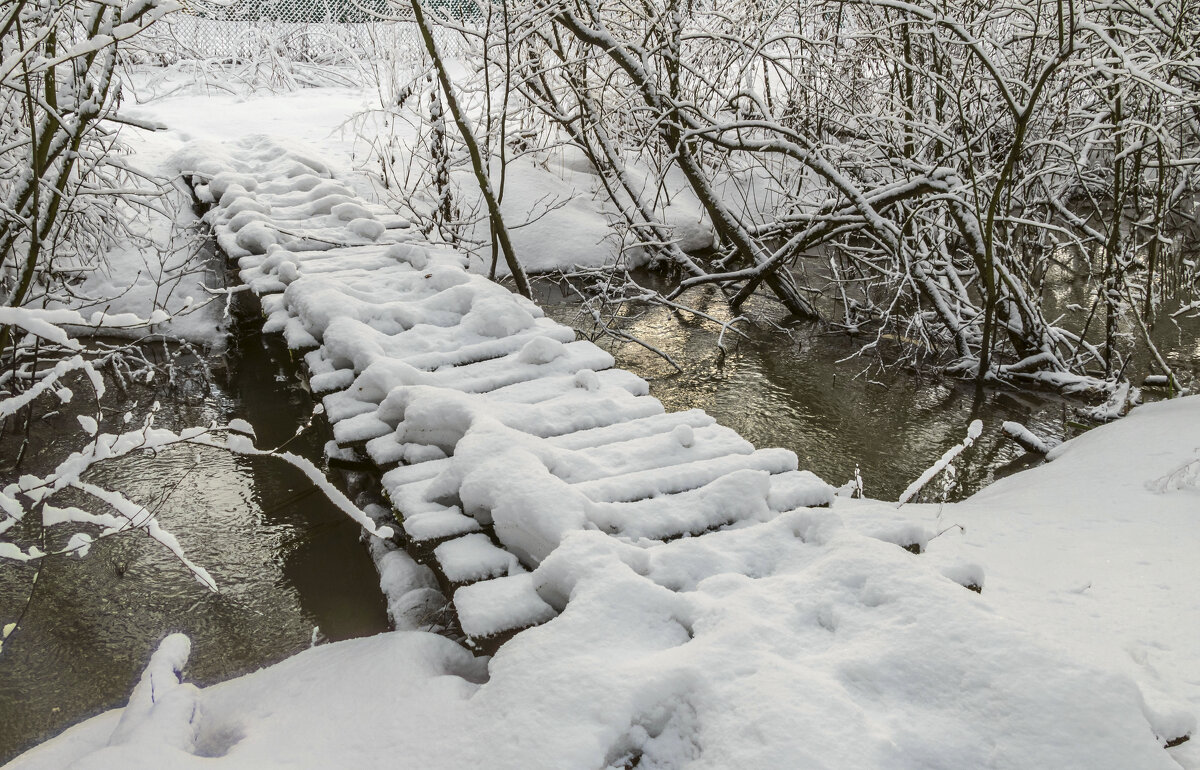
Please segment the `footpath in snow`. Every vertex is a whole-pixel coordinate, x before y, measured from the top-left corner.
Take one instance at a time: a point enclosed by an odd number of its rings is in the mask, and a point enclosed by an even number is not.
[[[99,716],[15,761],[14,767],[384,767],[601,768],[605,767],[818,768],[1175,768],[1195,761],[1189,747],[1163,748],[1194,728],[1192,688],[1159,688],[1149,703],[1139,673],[1082,645],[1072,648],[1038,627],[1053,612],[1044,606],[1032,623],[991,602],[993,575],[980,596],[965,586],[986,582],[969,540],[919,556],[902,546],[925,546],[946,522],[944,511],[835,503],[832,488],[797,466],[793,452],[756,448],[700,410],[668,414],[636,375],[613,368],[613,357],[550,320],[533,304],[466,270],[460,253],[421,241],[400,217],[361,200],[309,152],[257,137],[232,148],[193,144],[175,159],[193,183],[223,250],[238,261],[242,279],[262,300],[267,326],[300,352],[343,457],[365,457],[382,471],[382,488],[395,511],[373,506],[367,513],[401,532],[404,545],[441,572],[441,582],[389,542],[373,541],[396,627],[413,629],[447,584],[464,633],[476,641],[506,640],[490,659],[428,632],[404,631],[316,648],[269,669],[201,691],[177,679],[188,655],[186,640],[171,636],[155,656],[127,709]],[[1197,498],[1196,476],[1174,447],[1159,490],[1136,480],[1143,497],[1158,495],[1181,510]],[[1200,427],[1200,406],[1192,399],[1160,409]],[[999,596],[1022,608],[1021,586],[1000,585]]]

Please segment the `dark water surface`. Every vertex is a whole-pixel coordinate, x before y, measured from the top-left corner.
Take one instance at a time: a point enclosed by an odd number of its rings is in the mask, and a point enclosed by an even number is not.
[[[386,610],[372,563],[359,537],[359,527],[331,505],[298,470],[272,459],[236,457],[216,449],[183,446],[151,456],[141,454],[97,467],[87,478],[155,510],[162,526],[178,538],[187,556],[210,571],[222,591],[212,595],[162,546],[136,531],[95,543],[87,558],[53,557],[45,562],[20,627],[0,652],[0,763],[86,717],[123,704],[157,642],[168,633],[181,630],[194,640],[187,678],[203,686],[279,661],[310,646],[315,625],[332,640],[378,633],[387,629]],[[125,402],[109,393],[116,415],[129,408],[139,421],[153,398],[164,404],[156,424],[173,428],[243,417],[255,427],[260,447],[278,446],[311,415],[312,399],[272,357],[260,334],[251,334],[241,345],[221,383],[209,389],[187,378],[172,393],[141,388]],[[21,471],[45,473],[44,463],[63,459],[67,447],[83,443],[74,411],[37,422],[32,428],[33,444],[49,442],[51,451],[28,458]],[[6,561],[0,564],[0,624],[15,621],[30,594],[35,568]],[[287,447],[319,463],[323,440],[321,428],[311,428]]]
[[[630,369],[651,381],[651,392],[671,410],[700,407],[759,447],[778,446],[796,451],[801,465],[837,487],[852,479],[859,468],[866,496],[893,501],[947,450],[963,440],[973,419],[984,421],[984,435],[955,462],[957,474],[949,483],[944,475],[926,490],[925,499],[961,500],[997,478],[1040,462],[1001,434],[1001,424],[1007,420],[1021,422],[1044,439],[1065,439],[1091,426],[1076,413],[1085,404],[1046,393],[991,389],[978,394],[971,384],[894,365],[881,373],[874,357],[853,355],[868,338],[853,339],[814,323],[776,327],[779,309],[766,301],[745,309],[753,323],[737,323],[747,338],[726,331],[723,340],[727,353],[717,346],[721,326],[688,313],[665,308],[629,305],[621,309],[621,329],[670,355],[684,371],[678,372],[660,356],[635,343],[595,339],[615,354],[618,366]],[[1181,329],[1164,322],[1159,343],[1181,375],[1194,376],[1200,363],[1200,344],[1194,323]],[[597,327],[588,313],[581,313],[570,288],[543,283],[540,297],[549,315],[591,337]],[[691,290],[680,301],[721,321],[730,320],[729,307],[714,290]]]

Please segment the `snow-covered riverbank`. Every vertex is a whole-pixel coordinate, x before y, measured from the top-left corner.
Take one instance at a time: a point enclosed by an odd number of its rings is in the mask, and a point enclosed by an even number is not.
[[[520,595],[553,603],[560,614],[506,643],[493,659],[474,657],[468,650],[431,633],[401,631],[312,649],[268,670],[201,690],[179,682],[189,644],[179,636],[167,637],[126,709],[90,720],[16,761],[13,767],[363,767],[1167,768],[1199,766],[1194,742],[1163,750],[1192,731],[1200,706],[1193,639],[1200,636],[1200,609],[1191,597],[1200,545],[1197,435],[1200,436],[1200,398],[1144,407],[1120,424],[1096,430],[1056,451],[1051,465],[1025,473],[958,505],[916,507],[839,500],[832,509],[789,507],[763,483],[763,505],[727,499],[738,525],[700,537],[638,539],[642,520],[610,517],[633,512],[576,499],[590,472],[616,473],[632,460],[605,454],[605,469],[581,466],[566,448],[506,426],[537,415],[521,400],[467,402],[434,391],[453,390],[461,374],[400,366],[366,369],[387,356],[362,343],[393,324],[387,355],[414,356],[407,331],[420,324],[430,345],[424,357],[449,355],[421,292],[453,290],[463,306],[438,308],[446,323],[482,337],[531,329],[534,337],[504,354],[531,368],[570,358],[555,333],[495,287],[465,278],[442,249],[434,259],[396,227],[397,247],[370,245],[392,231],[341,221],[354,201],[341,201],[338,215],[291,210],[313,224],[278,231],[300,243],[321,227],[337,225],[365,244],[355,255],[378,262],[385,250],[396,262],[342,283],[320,276],[335,266],[337,250],[291,254],[226,227],[241,213],[277,217],[293,183],[272,175],[262,194],[276,196],[269,205],[235,191],[236,175],[221,178],[223,212],[217,219],[231,248],[242,245],[281,328],[300,347],[325,336],[327,379],[365,391],[384,373],[428,401],[408,428],[471,433],[467,450],[446,438],[410,435],[404,440],[433,447],[450,441],[454,462],[439,465],[438,483],[489,515],[504,546],[514,549],[533,573],[509,566],[510,575],[538,588]],[[256,140],[244,146],[268,175],[301,157]],[[733,440],[683,426],[669,432],[675,451]],[[380,404],[385,387],[361,426],[376,430],[387,412],[413,403]],[[182,162],[242,163],[211,148]],[[630,537],[616,538],[584,524],[599,515]],[[704,522],[711,500],[671,515]],[[573,375],[577,391],[602,386],[586,368]],[[386,287],[415,293],[404,303],[386,304]],[[738,489],[758,488],[753,469],[738,478]],[[332,335],[330,307],[350,314]],[[312,292],[336,288],[363,305]],[[917,555],[897,546],[929,541],[926,554]],[[536,464],[556,460],[559,482]],[[553,419],[569,423],[583,412],[565,411]],[[324,165],[309,156],[301,177]]]
[[[92,719],[13,763],[15,768],[122,767],[604,767],[641,754],[641,766],[866,768],[993,767],[1115,768],[1197,767],[1200,756],[1192,742],[1164,751],[1159,743],[1193,729],[1200,702],[1200,606],[1195,599],[1200,505],[1200,397],[1142,407],[1127,419],[1069,442],[1048,466],[1019,474],[960,505],[889,508],[896,520],[966,528],[937,538],[921,557],[857,532],[880,526],[882,507],[856,503],[780,517],[774,522],[725,533],[722,551],[689,552],[685,543],[654,569],[673,574],[673,592],[631,570],[619,552],[581,533],[566,545],[576,557],[559,566],[576,572],[575,594],[561,617],[517,637],[488,662],[431,633],[398,632],[316,648],[269,669],[200,691],[176,684],[169,665],[183,666],[177,641],[152,665],[156,702]],[[939,574],[967,559],[987,576],[982,596]]]
[[[1200,397],[1140,408],[1131,417],[1064,445],[1050,465],[1020,474],[961,504],[915,507],[838,499],[832,509],[765,510],[727,530],[667,541],[619,541],[594,530],[564,531],[529,579],[560,594],[566,609],[545,624],[521,633],[488,660],[434,634],[404,631],[317,647],[264,671],[201,690],[177,680],[189,653],[184,638],[167,638],[126,708],[87,721],[12,763],[15,768],[283,767],[590,768],[602,767],[825,768],[1200,768],[1197,742],[1161,748],[1194,730],[1200,703],[1200,607],[1193,589],[1200,572]],[[303,123],[316,96],[264,96],[273,107],[235,102],[198,114],[195,100],[163,101],[150,117],[189,122],[190,129],[149,139],[142,157],[163,160],[187,138],[228,138],[261,130],[266,119],[345,162],[353,151],[318,122]],[[325,103],[321,116],[344,114],[358,96]],[[573,500],[543,497],[547,517],[568,508]],[[295,280],[279,261],[261,277]],[[929,540],[926,554],[915,555],[895,545]],[[685,448],[693,441],[691,429],[670,434]],[[508,434],[492,429],[493,450]],[[981,596],[963,586],[983,581]]]
[[[848,520],[870,520],[882,512],[945,534],[932,540],[924,557],[945,570],[962,561],[984,565],[986,598],[998,613],[1050,637],[1073,656],[1128,675],[1140,684],[1151,708],[1165,715],[1179,710],[1200,715],[1200,597],[1193,589],[1200,579],[1200,400],[1194,397],[1140,406],[1124,419],[1086,433],[1050,453],[1053,462],[1001,480],[960,504],[944,506],[858,506],[841,509]]]

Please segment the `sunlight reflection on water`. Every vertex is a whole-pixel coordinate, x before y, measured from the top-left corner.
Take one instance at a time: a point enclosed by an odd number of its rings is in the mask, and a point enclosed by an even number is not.
[[[650,380],[652,392],[670,411],[700,407],[759,447],[780,446],[796,451],[801,465],[837,487],[851,479],[858,464],[869,496],[895,500],[908,484],[952,446],[961,442],[972,419],[985,422],[985,435],[958,463],[958,480],[948,499],[962,499],[1001,475],[1029,464],[1022,450],[999,433],[1004,420],[1020,421],[1043,438],[1064,438],[1073,404],[1052,395],[989,391],[978,400],[971,385],[896,368],[882,374],[868,370],[868,359],[836,363],[856,350],[846,335],[827,334],[814,325],[791,326],[786,335],[764,323],[738,326],[749,338],[726,334],[727,355],[716,348],[718,326],[688,314],[657,308],[627,309],[627,331],[671,355],[685,371],[677,373],[664,359],[635,344],[597,340],[616,354],[618,364]],[[695,308],[722,320],[729,320],[728,306],[712,292],[692,291],[685,298]],[[545,305],[549,315],[586,333],[593,327],[569,300]],[[769,318],[774,309],[762,304],[748,309],[759,318]]]

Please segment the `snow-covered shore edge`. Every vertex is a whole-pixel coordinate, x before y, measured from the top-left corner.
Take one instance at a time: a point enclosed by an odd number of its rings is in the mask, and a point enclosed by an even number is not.
[[[318,647],[260,672],[200,690],[177,682],[187,649],[172,636],[150,665],[130,707],[91,719],[17,759],[11,767],[375,766],[592,768],[600,766],[693,767],[1200,767],[1194,740],[1164,752],[1161,745],[1194,730],[1200,699],[1194,639],[1200,638],[1200,610],[1189,596],[1196,577],[1200,402],[1194,398],[1140,408],[1123,422],[1093,431],[1055,451],[1051,465],[1020,474],[959,505],[904,506],[841,500],[833,511],[798,511],[746,528],[717,533],[718,551],[676,540],[657,563],[583,533],[569,535],[548,571],[576,587],[562,616],[520,636],[489,661],[433,634],[400,632]],[[918,557],[892,545],[915,536],[929,547]],[[967,582],[984,585],[982,597],[962,589]]]
[[[640,671],[661,689],[701,690],[721,703],[731,725],[752,738],[731,738],[731,746],[686,746],[671,755],[696,766],[785,766],[738,762],[731,750],[749,740],[759,756],[789,757],[811,767],[969,766],[952,762],[979,733],[978,718],[1008,724],[1026,704],[1012,698],[1016,693],[1061,698],[1061,753],[1043,767],[1197,767],[1195,744],[1187,741],[1148,764],[1157,744],[1193,731],[1200,694],[1195,646],[1200,613],[1193,594],[1200,494],[1196,469],[1200,461],[1200,396],[1141,407],[1123,421],[1096,429],[1062,446],[1051,464],[1022,472],[957,505],[885,507],[916,524],[962,524],[965,532],[934,538],[926,554],[917,557],[881,543],[859,585],[870,594],[855,603],[817,602],[816,623],[843,629],[863,606],[903,603],[906,582],[971,556],[988,576],[983,595],[942,610],[926,604],[907,626],[931,610],[938,613],[937,633],[906,644],[904,624],[877,618],[872,656],[852,661],[856,680],[889,707],[872,715],[843,713],[845,733],[815,712],[837,711],[840,699],[816,686],[838,682],[850,661],[827,653],[813,656],[814,637],[785,625],[758,600],[742,603],[733,623],[793,637],[792,649],[809,647],[801,670],[767,668],[743,635],[709,650],[708,665],[722,665],[710,681],[672,680],[670,655],[684,659],[707,631],[694,621],[692,642],[663,649],[653,669]],[[574,597],[568,612],[489,662],[432,633],[400,632],[317,647],[273,667],[215,686],[159,700],[142,715],[155,729],[118,730],[127,710],[116,710],[87,721],[13,761],[11,768],[213,766],[386,766],[462,767],[489,755],[493,766],[586,767],[562,758],[592,756],[601,734],[630,728],[621,703],[654,690],[619,667],[621,644],[614,639],[646,617],[635,596],[627,595],[614,614],[592,620],[594,668],[554,641],[554,627],[577,623],[588,598]],[[906,678],[920,672],[931,681],[917,688],[928,696],[949,697],[939,680],[976,712],[962,714],[965,736],[949,731],[933,737],[918,725],[933,717],[929,703],[888,701],[896,692],[887,670]],[[1136,703],[1159,736],[1146,727],[1140,747],[1128,743],[1136,725],[1110,723],[1125,751],[1076,744],[1079,722],[1142,718],[1113,706]],[[654,711],[639,723],[644,745],[669,735],[708,734],[691,709]],[[970,643],[979,657],[1013,666],[992,671],[993,681],[973,681],[951,653],[956,640]],[[884,504],[867,502],[838,506],[846,530],[886,527]],[[1032,724],[989,751],[996,767],[1019,767],[1020,743],[1038,737]],[[1046,660],[1031,660],[1018,642],[1019,659],[992,655],[1031,633],[1047,643]],[[607,696],[582,711],[558,711],[558,723],[546,722],[548,704],[582,706],[571,690],[594,693],[600,681]],[[969,631],[980,612],[1001,636],[985,641]],[[708,590],[733,591],[742,577],[710,576]],[[772,747],[779,718],[789,722],[790,739]],[[906,734],[931,742],[921,752],[896,742]],[[834,531],[826,537],[841,540],[843,553],[864,545]],[[888,739],[866,754],[841,741],[869,744]],[[726,676],[737,683],[739,698],[720,685]],[[789,599],[803,605],[815,583]],[[1070,559],[1052,557],[1065,546],[1077,549]],[[1080,592],[1073,581],[1091,575],[1090,587]],[[728,618],[710,630],[730,635]],[[1061,672],[1052,682],[1041,678],[1052,668]],[[1082,597],[1083,607],[1066,602],[1067,595]],[[805,687],[792,690],[802,669]]]

